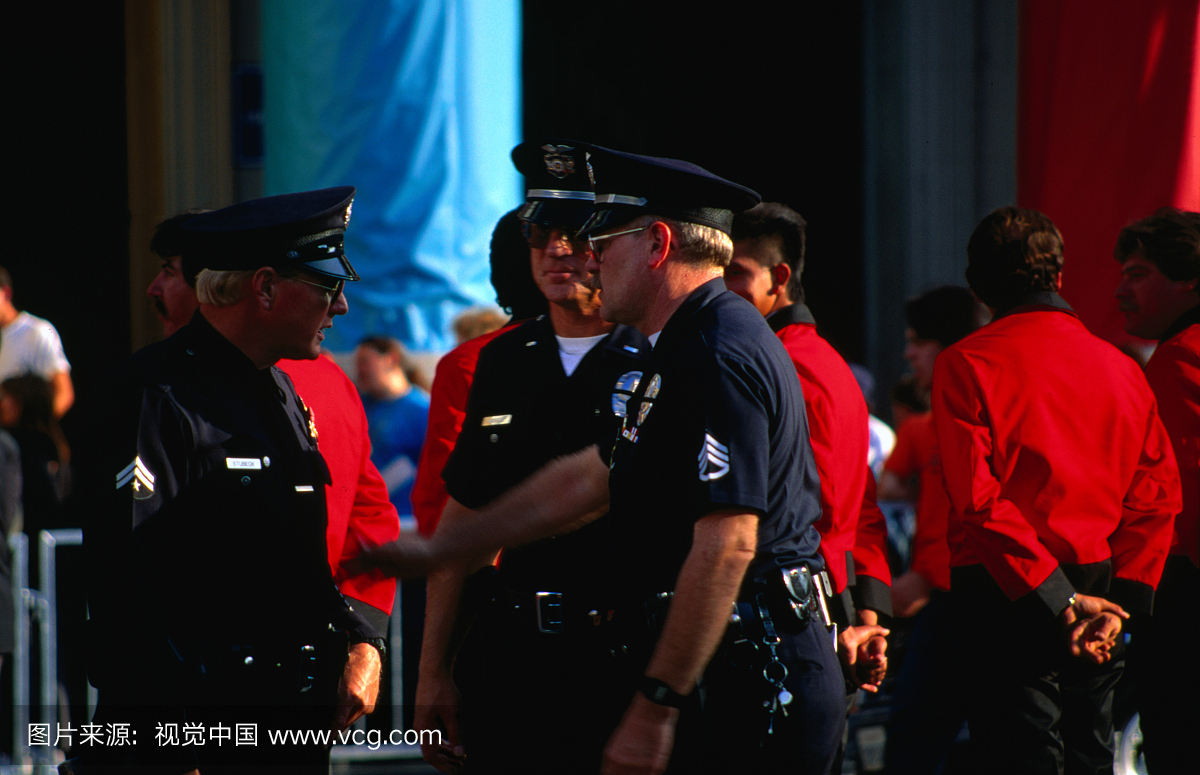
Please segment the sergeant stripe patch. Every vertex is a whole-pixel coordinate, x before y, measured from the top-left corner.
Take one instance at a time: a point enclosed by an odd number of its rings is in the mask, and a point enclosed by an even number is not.
[[[134,460],[120,472],[116,476],[116,489],[120,489],[132,481],[132,487],[135,498],[142,499],[146,498],[153,494],[154,490],[155,477],[140,459],[140,456],[135,456]]]
[[[701,451],[699,458],[699,477],[701,481],[711,481],[722,477],[730,471],[730,461],[728,447],[720,443],[710,434],[706,433],[704,446]]]

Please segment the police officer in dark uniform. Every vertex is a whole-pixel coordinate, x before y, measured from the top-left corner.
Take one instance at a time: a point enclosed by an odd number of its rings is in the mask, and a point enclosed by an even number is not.
[[[618,598],[615,620],[639,688],[605,749],[605,772],[700,772],[829,772],[844,721],[842,677],[812,577],[823,568],[818,552],[819,491],[799,381],[788,356],[757,310],[725,289],[721,276],[733,250],[728,236],[733,214],[757,203],[757,194],[688,163],[592,149],[596,189],[595,213],[583,231],[590,237],[602,287],[602,316],[637,327],[655,344],[650,361],[633,390],[619,436],[548,465],[485,509],[437,533],[429,545],[413,540],[382,547],[373,560],[395,571],[412,573],[487,546],[510,545],[558,530],[611,504],[608,582]]]
[[[189,324],[168,339],[142,350],[113,374],[89,406],[89,438],[78,446],[78,512],[84,524],[92,634],[91,681],[101,690],[95,722],[129,731],[130,744],[94,741],[84,749],[97,763],[157,765],[144,771],[183,772],[233,765],[253,772],[265,764],[288,764],[290,771],[326,771],[328,756],[324,745],[270,745],[269,729],[329,729],[336,725],[334,711],[361,650],[382,648],[381,635],[336,591],[326,559],[324,490],[330,475],[318,448],[313,416],[275,361],[316,357],[332,319],[348,309],[341,291],[345,281],[358,279],[341,247],[355,189],[344,187],[250,201],[191,219],[183,263],[196,277],[200,308]]]
[[[466,599],[456,600],[462,570],[433,576],[418,698],[419,726],[454,726],[454,686],[461,692],[460,718],[467,763],[471,772],[595,770],[608,732],[624,705],[605,701],[611,686],[613,659],[603,639],[607,609],[597,570],[604,558],[603,519],[573,533],[504,551],[497,570],[489,566],[472,578]],[[614,436],[619,419],[612,408],[612,386],[623,378],[636,382],[648,344],[638,330],[603,321],[587,242],[574,236],[592,212],[593,196],[586,166],[585,147],[568,140],[526,141],[513,150],[513,162],[526,178],[527,201],[517,212],[528,237],[533,278],[549,303],[548,312],[496,338],[481,351],[462,430],[443,474],[452,501],[443,518],[453,520],[461,509],[483,506],[555,458],[584,449],[601,436]],[[449,637],[456,614],[460,620],[478,615],[456,660]],[[426,750],[428,761],[443,767],[457,760],[443,747]],[[537,756],[513,742],[537,729]],[[569,687],[576,710],[566,715],[560,707],[564,687]],[[460,743],[454,733],[446,746]],[[454,664],[454,681],[447,671]]]

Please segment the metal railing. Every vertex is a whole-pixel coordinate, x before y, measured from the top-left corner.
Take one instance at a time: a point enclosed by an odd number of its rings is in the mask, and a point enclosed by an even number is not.
[[[57,551],[60,546],[82,546],[82,531],[78,529],[41,530],[38,535],[39,589],[31,589],[29,582],[29,537],[21,532],[8,537],[12,556],[12,584],[15,614],[12,665],[12,704],[13,767],[0,767],[0,775],[11,772],[29,773],[28,765],[41,765],[50,773],[58,749],[52,745],[30,747],[29,742],[31,715],[33,634],[35,622],[37,627],[39,662],[38,679],[39,721],[53,729],[58,719],[59,697],[58,690]],[[390,688],[393,701],[393,728],[402,722],[403,675],[401,590],[398,583],[389,639]],[[387,759],[420,759],[419,745],[385,745],[373,748],[351,745],[337,745],[331,754],[335,763]],[[96,706],[96,690],[89,684],[87,688],[87,707],[89,719]],[[360,720],[356,726],[362,729],[366,720]]]
[[[78,529],[41,530],[38,535],[39,589],[30,589],[28,575],[29,543],[27,535],[20,533],[8,537],[12,554],[13,590],[15,611],[13,665],[13,765],[53,764],[56,748],[52,746],[39,747],[35,752],[29,744],[31,699],[32,625],[36,621],[38,629],[40,722],[53,726],[58,718],[58,644],[56,580],[56,549],[60,546],[77,546],[82,544],[82,531]],[[90,712],[95,706],[95,691],[89,687],[88,706]]]

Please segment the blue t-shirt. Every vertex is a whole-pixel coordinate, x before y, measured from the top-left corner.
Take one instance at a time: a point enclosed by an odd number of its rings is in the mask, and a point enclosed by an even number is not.
[[[425,435],[429,409],[429,398],[415,387],[401,397],[390,400],[379,400],[363,394],[362,399],[368,423],[368,432],[372,447],[371,460],[379,470],[388,488],[390,499],[401,515],[412,514],[411,492]]]

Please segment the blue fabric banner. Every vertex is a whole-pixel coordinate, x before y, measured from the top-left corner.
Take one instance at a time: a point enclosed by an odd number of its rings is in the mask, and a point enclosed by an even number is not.
[[[521,202],[521,182],[508,157],[520,134],[520,2],[513,0],[264,0],[262,5],[266,195],[338,185],[355,185],[358,191],[346,240],[346,253],[363,280],[345,288],[351,311],[328,332],[327,348],[348,351],[363,336],[384,332],[419,350],[445,350],[454,344],[448,323],[463,307],[495,301],[487,275],[490,232],[501,215]]]

